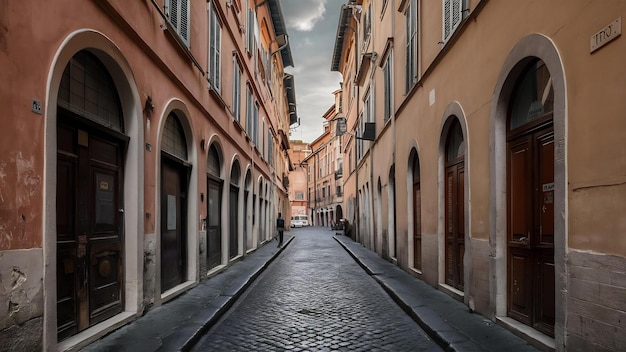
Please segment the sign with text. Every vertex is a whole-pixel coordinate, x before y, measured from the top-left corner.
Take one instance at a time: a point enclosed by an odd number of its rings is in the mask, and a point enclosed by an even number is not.
[[[591,37],[590,42],[590,53],[592,53],[610,42],[614,40],[621,35],[621,17],[620,17],[614,21],[607,26],[602,29]]]

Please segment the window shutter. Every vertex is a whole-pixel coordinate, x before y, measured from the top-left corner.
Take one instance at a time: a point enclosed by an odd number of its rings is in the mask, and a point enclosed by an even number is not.
[[[444,19],[443,23],[444,31],[444,41],[448,39],[450,35],[451,31],[451,20],[450,22],[452,8],[451,7],[451,1],[453,0],[444,0],[444,15],[443,13]]]
[[[189,0],[173,0],[180,3],[180,19],[179,34],[185,43],[189,46],[189,12],[190,14],[189,7]]]
[[[166,0],[165,5],[165,12],[169,22],[182,40],[188,47],[189,44],[189,35],[190,31],[189,24],[189,0]]]
[[[215,70],[214,71],[215,53],[215,35],[216,35],[214,27],[214,10],[212,4],[209,7],[209,58],[208,69],[209,71],[207,76],[210,83],[215,88],[214,78],[214,74]]]
[[[178,11],[179,4],[179,0],[169,0],[169,9],[168,7],[169,13],[169,20],[173,27],[177,30],[178,30],[178,17],[179,9]]]
[[[221,29],[219,21],[217,20],[217,16],[215,16],[215,33],[216,31],[215,38],[216,42],[215,47],[215,87],[219,92],[221,88]]]
[[[247,31],[246,36],[247,34],[246,48],[249,53],[253,53],[254,28],[254,13],[253,9],[248,9],[247,24]]]

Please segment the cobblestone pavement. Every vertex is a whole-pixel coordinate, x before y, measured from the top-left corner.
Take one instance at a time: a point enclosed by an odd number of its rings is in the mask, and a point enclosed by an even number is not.
[[[441,350],[409,316],[405,314],[374,280],[360,267],[332,237],[334,232],[324,228],[291,229],[296,238],[256,281],[231,309],[194,347],[194,351],[374,351],[432,351]]]

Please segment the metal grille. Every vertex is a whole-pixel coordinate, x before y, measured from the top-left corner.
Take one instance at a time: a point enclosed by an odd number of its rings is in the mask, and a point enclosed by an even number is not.
[[[162,139],[162,150],[183,160],[187,160],[187,152],[186,141],[183,129],[178,118],[174,113],[170,113],[165,124]]]
[[[237,161],[235,161],[232,168],[231,174],[231,178],[230,183],[235,186],[239,186],[241,175],[239,164]]]
[[[62,107],[67,109],[90,120],[119,132],[123,132],[122,116],[121,107],[117,91],[112,79],[103,65],[94,55],[86,51],[80,51],[70,60],[63,73],[59,90],[58,104]]]
[[[215,145],[211,145],[208,155],[207,162],[207,172],[211,175],[220,178],[221,176],[220,158],[219,153]]]

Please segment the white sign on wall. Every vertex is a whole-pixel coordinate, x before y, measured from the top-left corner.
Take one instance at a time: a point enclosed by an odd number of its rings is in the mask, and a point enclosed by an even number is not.
[[[592,53],[600,48],[605,45],[614,40],[621,35],[621,17],[620,17],[605,27],[595,34],[591,36],[590,43],[590,53]]]

